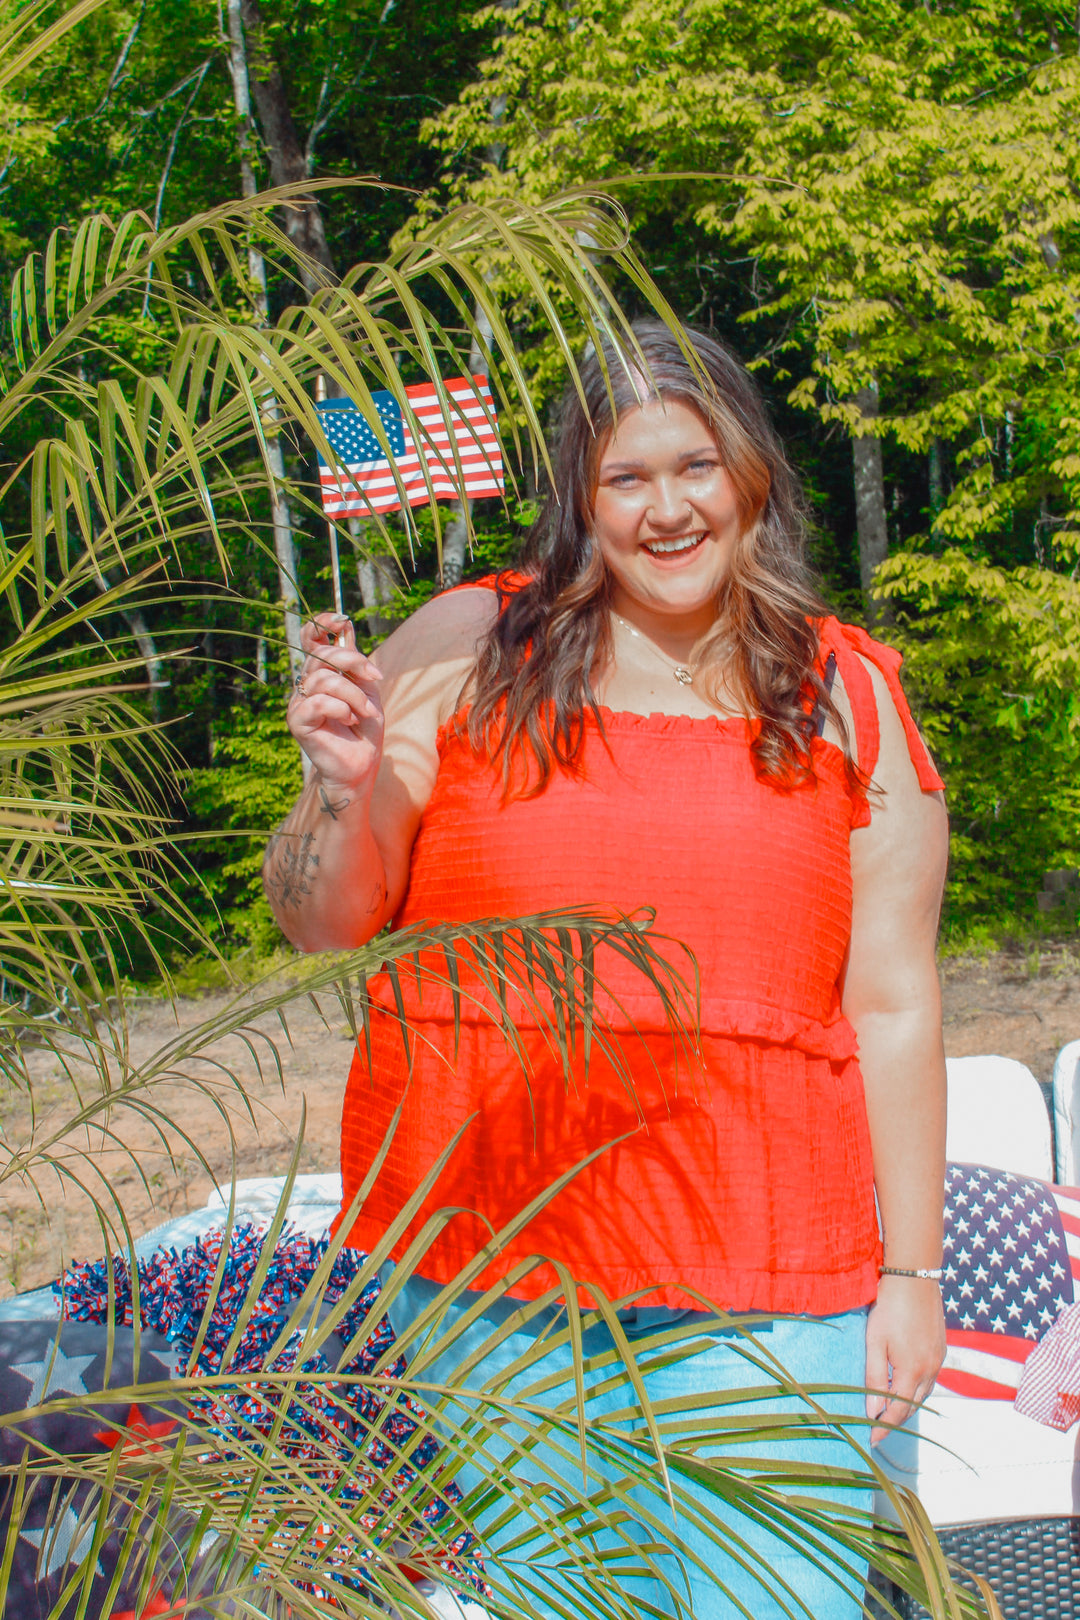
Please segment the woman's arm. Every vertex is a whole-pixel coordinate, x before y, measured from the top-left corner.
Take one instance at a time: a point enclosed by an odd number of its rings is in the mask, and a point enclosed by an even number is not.
[[[287,724],[314,767],[297,803],[269,842],[263,866],[263,884],[276,919],[290,941],[303,951],[357,947],[372,938],[398,910],[407,888],[411,846],[437,777],[437,729],[451,714],[474,666],[477,648],[498,610],[492,591],[478,588],[435,598],[394,632],[369,659],[357,649],[351,624],[340,615],[323,614],[303,627],[303,689],[290,696]]]
[[[906,1269],[935,1269],[941,1266],[945,1152],[945,1065],[935,947],[948,850],[947,818],[943,795],[920,789],[897,711],[881,674],[869,662],[881,727],[881,747],[871,795],[871,824],[852,833],[853,927],[842,992],[843,1010],[857,1031],[887,1264]],[[885,1393],[868,1399],[868,1416],[889,1424],[899,1424],[932,1389],[946,1349],[940,1286],[931,1280],[883,1276],[867,1329],[867,1385]],[[888,1430],[878,1425],[871,1435],[876,1444]]]

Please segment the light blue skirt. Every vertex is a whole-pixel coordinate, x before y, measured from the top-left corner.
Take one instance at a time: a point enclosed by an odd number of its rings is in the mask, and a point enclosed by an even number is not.
[[[569,1426],[554,1444],[540,1444],[527,1466],[516,1460],[513,1477],[544,1487],[548,1514],[514,1509],[512,1481],[502,1481],[474,1521],[493,1586],[525,1611],[566,1620],[610,1613],[602,1597],[605,1578],[645,1614],[689,1615],[704,1620],[858,1620],[866,1572],[850,1553],[828,1543],[809,1553],[796,1528],[788,1541],[725,1499],[722,1488],[673,1469],[678,1509],[674,1522],[661,1488],[653,1482],[632,1487],[638,1514],[617,1533],[600,1529],[594,1536],[600,1580],[586,1583],[551,1531],[551,1508],[562,1510],[566,1525],[589,1518],[587,1498],[602,1499],[604,1479],[642,1472],[642,1449],[636,1445],[620,1460],[617,1439],[636,1400],[629,1379],[609,1366],[585,1377],[587,1417],[611,1420],[604,1436],[615,1438],[600,1462],[591,1458],[586,1488],[576,1436]],[[643,1310],[623,1320],[631,1344],[677,1323],[682,1335],[694,1328],[694,1351],[666,1357],[638,1353],[642,1381],[670,1444],[708,1430],[711,1415],[761,1417],[761,1401],[709,1405],[701,1396],[768,1384],[771,1375],[746,1359],[756,1348],[740,1328],[698,1312]],[[759,1347],[801,1384],[855,1386],[819,1400],[837,1419],[865,1419],[865,1309],[826,1318],[788,1317],[747,1319]],[[553,1308],[517,1327],[510,1322],[520,1302],[502,1299],[469,1324],[461,1324],[482,1296],[463,1293],[444,1313],[433,1348],[434,1358],[416,1370],[418,1385],[456,1383],[475,1390],[536,1349],[538,1335],[557,1334],[565,1319]],[[702,1457],[720,1455],[744,1477],[753,1475],[753,1459],[767,1456],[816,1467],[859,1468],[859,1459],[840,1431],[816,1424],[814,1433],[800,1435],[789,1426],[783,1437],[699,1450]],[[548,1380],[535,1399],[547,1409],[576,1408],[572,1353],[566,1340],[497,1387],[508,1398]],[[398,1339],[409,1340],[409,1329],[440,1292],[440,1285],[413,1276],[392,1300],[387,1311]],[[868,1514],[872,1506],[871,1490],[829,1488],[815,1491],[796,1479],[791,1493]],[[613,1336],[602,1321],[586,1330],[581,1352],[586,1360],[613,1352]],[[458,1484],[482,1503],[484,1477],[464,1462],[457,1467]],[[796,1397],[776,1397],[766,1411],[807,1414],[806,1402]],[[848,1422],[847,1430],[866,1446],[869,1429]],[[486,1442],[489,1459],[501,1456],[499,1439]],[[469,1408],[463,1403],[451,1408],[456,1422]],[[436,1341],[445,1333],[453,1340],[444,1352]],[[404,1345],[407,1357],[416,1351],[416,1338]],[[383,1271],[384,1288],[390,1281],[393,1265]]]

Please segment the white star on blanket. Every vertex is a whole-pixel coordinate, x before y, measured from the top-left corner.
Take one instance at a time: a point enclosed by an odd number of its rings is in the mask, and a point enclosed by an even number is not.
[[[98,1358],[94,1355],[67,1357],[59,1345],[40,1361],[12,1364],[12,1370],[32,1384],[25,1404],[31,1408],[58,1391],[79,1395],[89,1393],[82,1375],[89,1366]]]
[[[47,1578],[71,1565],[76,1567],[85,1560],[93,1543],[95,1528],[93,1521],[86,1525],[76,1541],[80,1521],[70,1507],[66,1507],[58,1523],[38,1529],[20,1532],[21,1538],[41,1549],[44,1541],[44,1564],[43,1575]],[[99,1560],[96,1566],[97,1576],[104,1574]]]

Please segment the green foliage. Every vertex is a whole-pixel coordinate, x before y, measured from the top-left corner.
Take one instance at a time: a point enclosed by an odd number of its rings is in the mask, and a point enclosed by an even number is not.
[[[508,188],[527,196],[591,176],[637,176],[626,195],[636,222],[666,211],[748,256],[740,319],[764,324],[762,362],[790,384],[790,402],[850,431],[866,428],[853,401],[859,387],[876,380],[884,402],[876,431],[908,451],[925,452],[933,439],[952,446],[953,485],[936,525],[951,537],[993,536],[1036,520],[1069,533],[1080,524],[1080,419],[1076,415],[1080,210],[1075,129],[1080,119],[1080,67],[1074,21],[1052,8],[1016,8],[1005,0],[933,8],[905,0],[831,8],[796,0],[727,4],[600,0],[572,12],[535,0],[516,9],[473,85],[429,127],[444,152],[481,154],[497,136],[502,167],[476,165],[461,190],[489,198]],[[711,178],[661,188],[652,176],[712,170]]]
[[[947,782],[953,831],[946,908],[947,934],[961,939],[982,923],[1030,929],[1035,921],[1035,898],[1047,869],[1080,864],[1080,592],[1072,578],[1033,566],[1006,571],[950,547],[941,552],[899,552],[883,566],[878,580],[897,617],[889,636],[905,653],[906,682],[925,736]]]
[[[226,930],[224,944],[249,948],[258,956],[269,956],[281,943],[281,935],[265,897],[260,878],[262,855],[268,833],[283,820],[302,787],[301,758],[285,724],[286,689],[279,687],[252,689],[249,701],[226,710],[215,725],[213,765],[190,772],[184,791],[188,812],[201,832],[189,855],[206,899],[202,904],[188,891],[193,910],[210,911],[220,919]],[[213,836],[213,828],[226,830],[231,836]]]

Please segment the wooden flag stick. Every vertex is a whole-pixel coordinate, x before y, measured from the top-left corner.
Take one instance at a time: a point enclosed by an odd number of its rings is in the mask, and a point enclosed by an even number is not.
[[[343,601],[337,528],[333,520],[328,517],[327,522],[329,539],[335,612],[343,614]],[[316,379],[316,401],[320,403],[326,399],[326,388],[323,373],[318,373]]]

